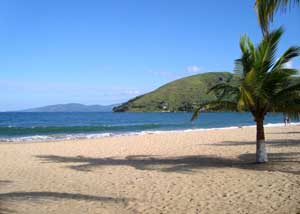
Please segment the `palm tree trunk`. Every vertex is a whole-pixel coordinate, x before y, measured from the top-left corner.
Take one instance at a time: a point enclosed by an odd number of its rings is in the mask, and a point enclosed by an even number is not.
[[[256,145],[256,162],[259,163],[264,163],[268,161],[266,148],[265,141],[264,126],[263,121],[264,123],[264,119],[262,118],[257,118],[256,121],[257,130]]]

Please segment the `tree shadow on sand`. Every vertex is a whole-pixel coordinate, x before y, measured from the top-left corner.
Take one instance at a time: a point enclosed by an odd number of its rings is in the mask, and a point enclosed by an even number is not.
[[[118,203],[123,205],[127,205],[128,199],[126,198],[117,198],[100,196],[90,195],[75,193],[53,192],[49,192],[43,191],[45,192],[16,192],[0,193],[0,206],[2,203],[2,207],[0,207],[0,214],[3,214],[16,213],[15,211],[10,209],[10,207],[14,205],[13,204],[9,206],[9,208],[5,207],[3,207],[8,205],[3,202],[15,203],[19,203],[17,202],[22,201],[40,203],[52,201],[60,201],[63,199],[82,201],[92,201],[99,202],[114,203]]]
[[[287,140],[282,139],[280,140],[272,140],[270,141],[266,140],[267,146],[274,147],[296,147],[300,146],[300,140],[296,140],[286,139]],[[256,142],[252,141],[245,141],[241,142],[235,141],[223,141],[225,142],[214,144],[200,144],[202,145],[219,146],[244,146],[251,145],[255,146],[256,144]]]
[[[3,202],[17,203],[20,201],[32,202],[39,203],[50,201],[60,201],[63,199],[73,200],[84,201],[107,202],[108,203],[119,203],[124,205],[127,204],[128,200],[127,198],[118,198],[99,196],[90,195],[75,193],[53,192],[10,192],[6,193],[0,193],[0,205],[0,214],[2,214],[17,213],[9,208],[3,207],[8,205]]]
[[[191,173],[197,170],[212,168],[236,168],[248,170],[269,171],[276,171],[296,174],[300,174],[299,163],[300,157],[300,153],[273,153],[269,154],[269,162],[265,164],[256,164],[253,162],[255,159],[255,154],[251,154],[244,154],[235,159],[216,156],[197,155],[193,156],[186,156],[168,157],[140,155],[134,156],[128,156],[124,158],[115,157],[105,158],[99,158],[79,156],[73,157],[50,155],[46,155],[36,156],[44,163],[66,163],[70,169],[81,171],[91,171],[95,169],[107,166],[129,166],[139,170],[156,170],[164,172],[172,172]]]
[[[89,201],[108,202],[123,203],[127,202],[128,199],[123,198],[119,198],[107,197],[90,195],[75,193],[54,192],[11,192],[7,193],[0,193],[0,200],[4,201],[5,200],[15,201],[24,200],[28,200],[37,202],[45,200],[58,200],[65,199],[78,200]]]
[[[9,207],[11,207],[12,206],[7,207],[7,203],[6,202],[18,203],[19,201],[23,201],[39,203],[50,201],[61,201],[62,199],[82,201],[93,201],[97,202],[118,203],[126,205],[130,198],[120,198],[122,197],[116,198],[107,196],[103,196],[91,195],[77,193],[55,192],[46,191],[36,192],[32,192],[20,191],[18,192],[14,192],[0,193],[0,214],[2,214],[17,213]],[[3,184],[11,183],[11,181],[4,180],[0,180],[0,185]]]
[[[0,180],[0,186],[6,185],[14,182],[11,182],[13,181],[8,180]]]
[[[16,213],[14,210],[6,208],[4,203],[3,202],[1,198],[0,199],[0,214],[3,214]],[[6,185],[13,183],[12,181],[8,180],[0,180],[0,187]]]
[[[0,201],[0,214],[6,214],[13,213],[17,213],[15,211],[10,209],[1,207],[2,206]]]
[[[285,133],[281,132],[269,132],[268,134],[272,135],[275,134],[281,134],[279,135],[286,134],[300,134],[300,132],[294,131],[290,131],[292,132],[283,132]]]

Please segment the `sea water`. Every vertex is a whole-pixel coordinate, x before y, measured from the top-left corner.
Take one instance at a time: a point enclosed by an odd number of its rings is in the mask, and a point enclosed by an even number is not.
[[[196,129],[206,130],[207,129],[232,128],[256,125],[250,113],[222,112],[214,112],[200,113],[199,118],[193,122],[190,121],[192,114],[183,112],[167,113],[114,113],[110,112],[76,113],[42,113],[4,112],[0,114],[0,141],[11,142],[40,141],[52,141],[72,139],[81,139],[106,137],[116,135],[132,135],[168,131],[188,131]],[[266,126],[279,126],[283,125],[283,118],[282,114],[269,114],[265,120]]]

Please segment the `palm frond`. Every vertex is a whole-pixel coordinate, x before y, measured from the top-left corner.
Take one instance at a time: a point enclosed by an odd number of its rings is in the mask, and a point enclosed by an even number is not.
[[[237,107],[237,103],[232,101],[209,101],[211,102],[207,102],[198,107],[194,112],[192,116],[191,121],[193,121],[198,118],[199,114],[200,114],[201,110],[219,111],[220,110],[237,111],[239,110],[235,107]]]
[[[234,68],[234,73],[241,77],[245,76],[244,75],[244,69],[242,59],[236,59],[234,65],[235,63]]]
[[[237,107],[239,111],[241,111],[247,109],[251,110],[251,109],[255,108],[255,104],[256,105],[255,99],[250,91],[248,91],[245,87],[241,87],[241,90],[239,99],[237,104],[239,105]]]
[[[238,91],[238,87],[236,87],[232,85],[231,85],[228,83],[219,83],[221,84],[217,84],[209,89],[207,92],[207,93],[216,92],[224,91],[225,90],[229,92],[230,91],[238,92],[236,91]]]
[[[242,57],[239,59],[235,60],[235,65],[234,72],[239,75],[242,79],[246,76],[247,72],[251,69],[251,66],[253,63],[254,58],[253,57],[255,54],[255,50],[254,46],[252,42],[247,35],[245,35],[241,37],[240,42],[240,48],[242,52]]]
[[[225,100],[221,101],[217,101],[208,103],[207,108],[206,106],[207,110],[214,111],[221,111],[219,110],[225,111],[223,110],[228,111],[240,111],[237,108],[237,103],[233,101],[228,101]]]
[[[290,61],[292,59],[296,57],[300,56],[300,47],[296,46],[291,46],[293,47],[288,48],[280,58],[278,59],[273,68],[272,71],[276,71],[276,70],[284,68],[285,64],[286,63]]]
[[[196,109],[193,113],[191,120],[192,123],[195,119],[199,118],[198,117],[200,112],[203,107],[202,105]]]
[[[282,112],[286,115],[287,115],[293,119],[295,120],[299,120],[300,112],[300,100],[297,101],[299,102],[289,102],[284,105],[280,106],[276,106],[278,107],[275,109],[274,108],[274,112]]]
[[[271,72],[267,73],[265,78],[263,81],[262,85],[262,89],[264,92],[264,93],[269,100],[277,99],[276,96],[278,96],[278,93],[287,88],[291,86],[291,76],[292,76],[297,73],[297,70],[293,69],[283,69],[279,72]]]
[[[275,13],[280,9],[284,12],[288,7],[290,8],[295,5],[300,5],[300,0],[256,0],[255,5],[256,12],[258,17],[258,21],[262,31],[264,35],[268,35],[269,31],[269,26],[272,21],[273,23],[273,18]]]
[[[277,103],[284,103],[288,101],[289,100],[295,100],[300,99],[300,83],[298,83],[293,85],[292,85],[283,89],[279,91],[273,96],[273,100]]]

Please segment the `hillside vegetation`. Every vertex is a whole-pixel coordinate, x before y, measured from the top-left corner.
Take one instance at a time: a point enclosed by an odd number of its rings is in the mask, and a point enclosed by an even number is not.
[[[200,104],[212,100],[216,99],[216,94],[213,93],[207,94],[208,89],[218,83],[222,82],[227,81],[233,84],[237,79],[234,74],[227,72],[210,72],[208,73],[198,74],[173,81],[151,92],[135,98],[121,105],[114,108],[113,111],[118,112],[130,111],[131,112],[143,112],[180,111],[193,111]]]

